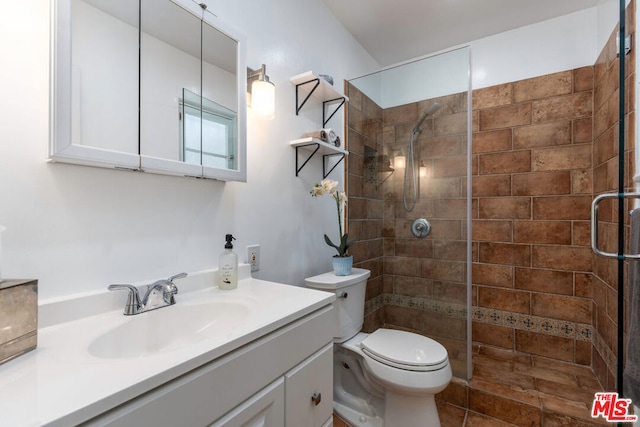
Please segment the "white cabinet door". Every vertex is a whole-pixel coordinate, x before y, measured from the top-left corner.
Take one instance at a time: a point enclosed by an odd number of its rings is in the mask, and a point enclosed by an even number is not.
[[[285,388],[283,378],[280,378],[234,409],[222,418],[214,423],[209,427],[280,427],[284,425],[284,400]]]
[[[333,345],[331,342],[285,375],[285,410],[287,427],[322,427],[332,415],[333,405]]]

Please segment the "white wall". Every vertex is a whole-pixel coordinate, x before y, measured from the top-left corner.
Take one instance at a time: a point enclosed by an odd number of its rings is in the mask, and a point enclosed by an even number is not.
[[[472,87],[476,89],[577,68],[594,64],[601,47],[598,43],[598,7],[592,8],[471,42],[472,58]]]
[[[330,269],[331,250],[323,243],[322,234],[337,229],[335,206],[327,199],[312,199],[307,192],[321,177],[320,161],[314,161],[295,178],[294,151],[288,143],[304,133],[321,127],[320,108],[305,108],[300,117],[294,115],[294,89],[288,77],[309,70],[333,75],[340,92],[343,79],[376,70],[377,64],[336,21],[320,0],[247,0],[210,4],[210,9],[222,19],[245,34],[248,42],[247,64],[254,69],[266,62],[268,74],[277,87],[276,119],[265,123],[248,116],[248,183],[225,183],[68,165],[47,163],[48,148],[49,34],[49,0],[4,3],[0,15],[0,50],[3,54],[3,66],[0,70],[0,131],[0,224],[9,227],[2,235],[4,277],[38,278],[41,298],[63,297],[71,294],[104,290],[110,283],[124,283],[163,277],[182,271],[193,271],[217,266],[218,254],[223,251],[225,233],[237,236],[236,249],[243,261],[245,245],[260,242],[262,259],[258,277],[301,285],[305,277]],[[330,124],[342,134],[342,119],[339,113]],[[341,178],[341,171],[335,171],[332,177]]]
[[[246,244],[261,243],[262,268],[257,277],[300,285],[305,277],[329,270],[332,250],[323,243],[322,233],[337,233],[335,208],[329,199],[312,199],[307,192],[321,177],[320,160],[314,159],[296,179],[294,175],[294,150],[289,147],[289,140],[300,137],[304,132],[320,128],[321,112],[319,106],[305,106],[299,117],[294,116],[294,89],[288,77],[310,70],[333,75],[336,87],[342,91],[342,81],[378,70],[377,64],[338,23],[320,0],[245,0],[213,3],[209,8],[223,20],[244,33],[248,41],[247,65],[254,69],[266,62],[268,74],[277,87],[276,119],[265,123],[248,116],[248,183],[224,183],[47,163],[48,135],[49,0],[36,0],[29,2],[4,2],[0,16],[0,50],[3,54],[3,66],[0,70],[0,183],[0,224],[9,227],[2,235],[4,277],[39,278],[41,298],[50,298],[105,289],[108,284],[133,282],[216,266],[227,232],[237,236],[236,248],[242,260]],[[474,76],[474,88],[592,64],[594,60],[583,60],[584,50],[596,52],[597,36],[592,34],[597,14],[586,10],[584,16],[571,17],[573,24],[588,28],[585,38],[563,33],[571,28],[565,21],[524,28],[516,39],[487,38],[472,45],[474,70],[485,70],[485,77]],[[341,114],[337,114],[329,124],[344,138]],[[341,178],[340,167],[331,176]]]
[[[383,108],[387,108],[468,90],[468,80],[466,76],[468,64],[467,52],[459,48],[469,45],[471,52],[472,89],[477,89],[576,68],[593,65],[615,26],[619,17],[617,3],[610,0],[604,0],[599,6],[477,40],[411,61],[387,67],[383,72],[356,79],[353,83]],[[407,90],[406,86],[411,86],[411,90]]]

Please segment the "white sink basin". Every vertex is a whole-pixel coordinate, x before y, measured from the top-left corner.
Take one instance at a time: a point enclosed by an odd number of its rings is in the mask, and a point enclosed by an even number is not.
[[[136,358],[173,350],[210,338],[223,338],[240,326],[252,313],[257,305],[255,300],[216,298],[197,303],[181,303],[132,316],[127,316],[127,320],[97,337],[89,344],[89,353],[95,357],[108,359],[125,358]]]

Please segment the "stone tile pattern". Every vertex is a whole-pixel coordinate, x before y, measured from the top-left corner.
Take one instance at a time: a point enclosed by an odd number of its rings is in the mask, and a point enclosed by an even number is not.
[[[579,427],[612,425],[602,418],[594,419],[590,416],[594,393],[603,390],[593,371],[588,367],[547,358],[519,353],[488,346],[475,346],[473,353],[473,378],[468,382],[455,378],[447,388],[435,397],[442,425],[447,427],[468,426],[571,426]]]
[[[519,364],[518,374],[502,376],[503,366],[495,360],[482,369],[474,368],[472,384],[456,378],[444,393],[448,396],[440,412],[450,417],[446,425],[594,425],[584,414],[596,391],[614,389],[617,358],[617,262],[599,257],[590,252],[590,204],[594,195],[617,190],[618,150],[618,60],[615,53],[615,30],[594,65],[473,91],[472,154],[472,336],[475,347],[506,354],[527,358],[532,363],[555,363],[558,371],[593,371],[596,379],[550,385],[541,370]],[[465,97],[461,94],[437,100],[445,106],[424,124],[419,143],[421,159],[429,169],[429,184],[420,187],[420,201],[412,215],[402,209],[402,170],[372,183],[365,179],[364,144],[389,157],[406,146],[413,124],[432,99],[383,111],[352,86],[347,84],[349,156],[348,173],[350,204],[347,224],[364,238],[354,248],[356,264],[374,271],[366,292],[365,331],[385,326],[414,331],[436,338],[447,347],[456,376],[464,378],[465,352],[461,345],[467,318],[462,318],[464,261],[462,243],[466,237],[461,195],[465,194],[465,141],[460,127]],[[617,205],[603,202],[600,209],[600,248],[615,253]],[[625,59],[626,123],[635,123],[635,48]],[[634,126],[626,126],[624,159],[626,191],[631,191],[634,171]],[[433,236],[418,242],[410,237],[410,219],[422,216],[435,219]],[[627,33],[635,33],[635,0],[627,9]],[[512,377],[527,377],[536,385],[509,382]],[[488,400],[505,409],[493,412]],[[473,353],[474,367],[483,360]],[[580,399],[566,399],[576,392]]]
[[[350,97],[347,106],[347,139],[349,154],[347,158],[347,191],[349,198],[346,209],[347,229],[350,236],[357,238],[356,243],[348,250],[354,257],[354,267],[365,268],[371,270],[371,276],[368,280],[365,301],[375,301],[383,292],[383,197],[382,186],[377,180],[373,181],[369,172],[370,159],[365,160],[365,146],[377,153],[374,166],[382,166],[378,159],[382,162],[383,146],[381,138],[382,128],[382,109],[354,86],[345,82],[345,93]],[[364,330],[370,332],[384,325],[384,306],[377,306],[365,316]]]
[[[594,117],[592,154],[593,158],[593,194],[617,192],[619,152],[618,147],[619,85],[619,60],[616,54],[617,29],[610,37],[594,66]],[[594,306],[593,321],[596,328],[592,366],[598,377],[607,390],[615,390],[615,376],[617,359],[618,299],[617,260],[593,256],[593,270],[591,294]],[[635,130],[633,124],[636,120],[634,111],[635,95],[634,86],[635,74],[636,48],[624,58],[626,63],[625,72],[625,150],[624,154],[625,174],[624,178],[626,191],[633,191],[634,160]],[[602,203],[599,211],[599,239],[601,248],[609,252],[617,252],[617,203]],[[626,17],[626,32],[635,38],[635,0],[627,6]],[[625,232],[627,247],[629,240],[629,215],[624,215],[627,225]],[[624,276],[625,295],[628,295],[628,285],[627,269],[625,265]],[[633,207],[633,203],[627,200],[624,211],[629,212]],[[625,306],[629,302],[625,296]]]
[[[473,317],[472,334],[474,342],[591,366],[592,341],[516,327],[525,323],[490,322],[482,314],[499,311],[501,319],[544,319],[548,325],[563,321],[592,325],[595,311],[592,294],[592,255],[589,246],[589,222],[593,185],[592,145],[594,67],[587,67],[473,91],[472,199],[473,307],[479,315]],[[371,106],[367,98],[351,86],[349,112],[349,155],[349,234],[366,236],[353,248],[356,264],[367,263],[382,267],[374,277],[377,283],[368,285],[367,300],[383,298],[383,305],[367,315],[366,327],[372,330],[383,325],[414,331],[438,339],[448,349],[456,376],[465,378],[467,321],[454,318],[441,322],[441,314],[408,305],[386,295],[434,301],[440,303],[466,306],[466,182],[467,161],[465,95],[459,94],[437,99],[444,106],[425,122],[416,144],[421,162],[429,168],[428,178],[420,181],[420,197],[412,214],[402,207],[404,171],[400,169],[379,185],[372,185],[365,177],[364,145],[375,146],[378,152],[391,158],[398,152],[406,153],[406,145],[420,113],[435,100],[423,101],[383,110]],[[412,219],[426,217],[432,222],[432,234],[425,239],[415,239],[410,232]]]
[[[593,182],[592,147],[594,66],[577,69],[476,90],[473,94],[473,256],[472,275],[474,308],[498,311],[500,322],[483,321],[474,313],[472,335],[474,342],[587,366],[591,365],[594,306],[592,298],[592,254],[589,244],[589,224]],[[574,334],[562,334],[563,328],[573,329]]]
[[[594,195],[617,189],[618,60],[615,53],[615,31],[595,65],[476,90],[472,98],[472,216],[472,319],[473,342],[593,367],[605,389],[613,389],[617,355],[617,262],[593,255],[590,246],[590,204]],[[465,241],[466,143],[465,94],[458,94],[382,110],[355,88],[347,84],[349,149],[348,180],[350,200],[347,226],[360,240],[354,247],[355,263],[375,272],[367,290],[368,307],[364,330],[374,330],[383,325],[414,331],[439,339],[449,350],[457,375],[464,377],[466,320],[453,318],[443,326],[435,313],[405,303],[415,297],[442,304],[465,305]],[[405,149],[412,129],[423,110],[436,100],[444,106],[425,122],[417,144],[420,158],[429,171],[427,179],[421,181],[419,201],[413,213],[407,214],[402,207],[403,170],[399,170],[375,183],[365,179],[364,145],[373,148],[386,159]],[[601,249],[615,253],[617,205],[604,202],[600,209]],[[633,82],[635,50],[626,57],[627,124],[635,121]],[[626,187],[632,191],[634,128],[627,125],[625,151]],[[412,218],[429,217],[434,231],[427,239],[417,240],[409,232]],[[581,332],[571,337],[557,331],[566,323],[592,334],[587,340]],[[628,9],[627,32],[635,33],[634,1]],[[500,313],[500,322],[489,321],[492,313]],[[527,320],[538,326],[534,329],[525,328]],[[540,328],[551,324],[551,332]]]
[[[350,235],[358,236],[359,240],[352,250],[357,266],[373,265],[376,269],[373,282],[368,284],[366,300],[371,301],[389,295],[433,301],[449,306],[466,304],[466,272],[467,248],[466,244],[467,132],[468,126],[467,113],[468,103],[466,94],[458,94],[382,110],[356,88],[348,85],[347,92],[350,99],[348,110],[348,133],[349,153],[348,182],[349,200],[348,223]],[[374,330],[382,325],[416,332],[436,338],[447,347],[456,375],[466,378],[467,356],[467,325],[464,317],[449,317],[446,324],[440,321],[440,313],[386,302],[381,305],[373,304],[374,309],[366,313],[365,330]],[[420,162],[427,167],[428,176],[420,180],[418,200],[413,213],[407,213],[403,206],[404,168],[391,173],[378,172],[377,180],[366,179],[368,170],[365,146],[376,150],[380,163],[379,172],[398,152],[406,153],[411,132],[423,111],[436,101],[444,106],[423,122],[420,135],[416,138],[415,145]],[[432,233],[426,239],[416,239],[411,233],[411,225],[414,218],[428,218],[432,225]]]
[[[525,331],[568,338],[588,342],[595,342],[593,325],[549,318],[527,315],[480,307],[472,307],[472,321],[512,328]],[[382,294],[377,297],[366,302],[365,307],[365,313],[371,313],[383,307],[389,306],[402,307],[426,311],[445,319],[450,320],[450,318],[467,319],[467,305],[444,303],[433,299],[390,294]]]

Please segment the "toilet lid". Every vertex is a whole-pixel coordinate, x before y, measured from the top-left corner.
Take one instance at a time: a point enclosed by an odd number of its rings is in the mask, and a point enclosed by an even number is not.
[[[375,331],[362,341],[361,346],[364,353],[374,359],[384,364],[402,369],[416,371],[431,371],[440,369],[446,366],[448,362],[448,355],[446,349],[439,343],[434,340],[421,335],[409,332],[381,328]]]

